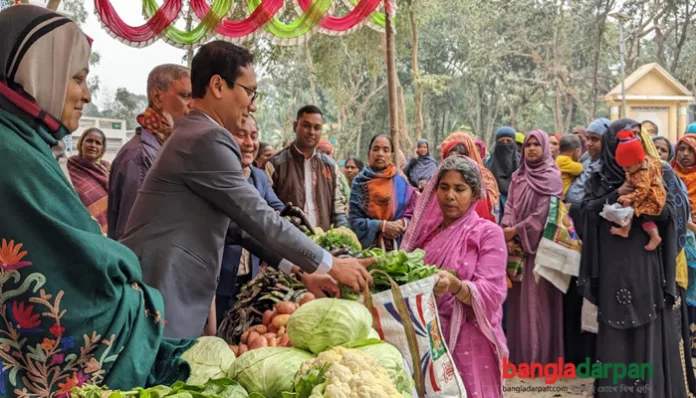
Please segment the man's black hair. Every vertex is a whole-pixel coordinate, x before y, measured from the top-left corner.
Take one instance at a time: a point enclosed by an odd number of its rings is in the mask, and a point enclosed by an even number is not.
[[[241,68],[251,65],[253,61],[253,56],[247,49],[225,41],[218,40],[206,44],[199,49],[192,61],[191,75],[192,93],[192,97],[197,99],[205,96],[206,91],[211,79],[214,75],[218,75],[226,81],[231,88],[235,81],[242,73]]]
[[[323,118],[323,114],[322,112],[317,106],[311,105],[306,105],[304,106],[298,110],[296,120],[299,121],[303,114],[318,114],[322,116]]]

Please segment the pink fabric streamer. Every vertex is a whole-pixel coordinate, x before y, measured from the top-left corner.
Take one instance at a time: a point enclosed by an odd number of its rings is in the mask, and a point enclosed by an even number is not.
[[[165,2],[145,24],[137,27],[133,27],[125,23],[120,17],[108,0],[95,0],[95,10],[101,21],[110,32],[118,37],[133,43],[145,43],[158,37],[163,31],[167,27],[175,21],[181,11],[182,5],[182,0],[165,0]]]
[[[321,24],[321,27],[327,30],[340,32],[347,31],[358,25],[371,15],[377,8],[382,1],[383,0],[361,0],[349,13],[342,17],[337,17],[329,16],[325,17]],[[313,0],[297,0],[298,3],[302,10],[306,11],[310,6]]]
[[[246,19],[239,21],[234,21],[229,19],[223,20],[221,24],[216,28],[216,32],[224,36],[235,38],[243,37],[251,34],[257,30],[262,28],[265,24],[269,22],[283,6],[283,0],[263,0],[260,4]],[[205,0],[190,0],[190,4],[197,17],[202,20],[210,10],[210,7]]]

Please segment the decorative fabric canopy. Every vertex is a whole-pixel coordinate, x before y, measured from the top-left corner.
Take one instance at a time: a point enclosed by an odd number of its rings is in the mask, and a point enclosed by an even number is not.
[[[177,47],[195,47],[213,37],[225,40],[239,42],[249,40],[258,35],[263,35],[271,39],[274,44],[291,45],[305,42],[315,32],[332,35],[345,35],[367,25],[373,29],[383,31],[386,24],[386,15],[377,9],[384,1],[387,14],[392,18],[396,8],[394,0],[342,0],[350,10],[345,16],[335,17],[331,14],[335,0],[246,0],[242,1],[224,0],[215,0],[211,6],[205,0],[189,0],[189,4],[198,24],[189,31],[179,29],[173,25],[182,15],[182,0],[165,0],[161,6],[154,0],[143,0],[143,12],[148,21],[143,25],[134,27],[127,24],[120,18],[109,0],[95,0],[95,10],[104,28],[115,38],[128,45],[135,47],[146,47],[160,38]],[[232,20],[226,17],[234,10],[233,5],[242,3],[246,5],[244,11],[247,17],[242,20]],[[277,16],[282,14],[285,6],[293,6],[297,13],[297,17],[289,23],[282,22]]]

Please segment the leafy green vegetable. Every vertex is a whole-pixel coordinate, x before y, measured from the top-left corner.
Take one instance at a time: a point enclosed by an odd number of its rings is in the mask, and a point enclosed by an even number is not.
[[[403,357],[396,347],[387,343],[381,342],[377,344],[366,345],[356,348],[375,358],[380,365],[386,369],[392,382],[399,392],[407,396],[412,396],[414,384],[413,380],[408,370],[404,366],[404,362]]]
[[[347,248],[349,252],[355,253],[361,251],[361,244],[354,232],[346,227],[341,227],[337,228],[333,228],[325,233],[318,229],[316,231],[317,233],[313,239],[318,245],[327,250],[331,251],[345,247]]]
[[[266,347],[249,351],[239,357],[233,364],[229,371],[229,376],[239,382],[250,394],[255,393],[271,398],[281,397],[282,392],[291,390],[294,378],[303,363],[314,358],[312,354],[294,348],[272,347]]]
[[[310,302],[302,306],[290,316],[287,328],[287,332],[294,347],[308,350],[316,354],[327,350],[333,347],[360,340],[366,339],[372,325],[372,316],[365,306],[355,301],[329,298],[322,298]]]
[[[218,379],[226,376],[229,369],[235,359],[235,355],[224,340],[220,338],[211,336],[205,336],[199,338],[194,346],[182,354],[181,358],[190,364],[191,369],[191,373],[187,383],[195,385],[205,384],[209,379]]]
[[[316,386],[321,386],[322,393],[329,381],[327,380],[326,374],[332,365],[328,363],[323,366],[312,368],[307,374],[294,382],[292,392],[283,392],[282,398],[309,398],[312,394]]]
[[[178,380],[172,387],[162,386],[157,386],[145,389],[137,387],[130,391],[113,391],[104,386],[86,385],[79,387],[74,387],[70,395],[71,398],[126,398],[130,397],[145,398],[163,398],[167,397],[176,398],[248,398],[249,396],[244,388],[237,382],[228,378],[220,378],[222,379],[210,380],[203,385],[190,385]]]

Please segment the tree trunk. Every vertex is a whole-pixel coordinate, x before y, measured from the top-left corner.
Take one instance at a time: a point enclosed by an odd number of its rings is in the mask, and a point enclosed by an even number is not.
[[[186,22],[186,31],[191,33],[193,18],[192,13],[193,11],[190,5],[187,11]],[[194,53],[193,46],[189,46],[187,49],[186,58],[187,62],[187,66],[190,70],[192,66],[192,62],[194,55]]]
[[[409,14],[412,37],[412,49],[411,53],[412,59],[412,74],[415,84],[415,136],[416,140],[422,138],[424,126],[422,104],[424,91],[419,70],[418,61],[419,42],[418,39],[418,29],[414,12],[412,8],[413,4],[409,10]]]
[[[389,12],[387,12],[385,29],[386,41],[386,62],[388,89],[389,128],[394,147],[393,150],[395,164],[398,164],[399,145],[398,127],[397,116],[398,118],[397,103],[397,79],[395,59],[395,52],[394,31],[392,27],[393,22],[389,16]],[[385,9],[390,10],[389,0],[385,0]]]
[[[597,103],[599,96],[599,65],[601,54],[601,45],[604,34],[606,21],[608,13],[613,7],[613,1],[608,1],[603,9],[598,9],[597,26],[597,33],[595,37],[593,68],[593,78],[591,96],[591,114],[593,118],[596,115]],[[600,5],[598,8],[602,7],[600,1]]]
[[[413,144],[408,134],[407,121],[406,109],[404,95],[402,87],[399,82],[397,92],[399,117],[398,118],[398,126],[399,136],[401,141],[400,143],[402,148],[407,151],[411,151],[413,148]]]
[[[305,58],[308,70],[308,77],[310,86],[310,90],[312,98],[312,103],[316,106],[318,106],[318,100],[317,89],[315,79],[316,74],[314,68],[313,61],[309,45],[306,41],[302,46],[303,46],[305,53]]]
[[[61,2],[61,0],[48,0],[46,8],[53,11],[57,11],[58,8]],[[28,3],[28,1],[26,1],[22,3]]]

